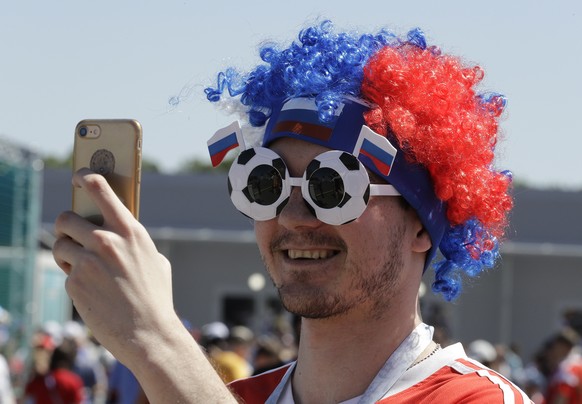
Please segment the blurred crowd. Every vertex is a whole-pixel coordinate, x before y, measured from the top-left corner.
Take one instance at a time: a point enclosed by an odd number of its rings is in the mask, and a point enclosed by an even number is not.
[[[36,329],[27,346],[10,349],[10,315],[0,307],[0,404],[67,404],[71,403],[120,404],[147,403],[147,398],[133,374],[98,343],[81,323],[70,321],[63,324],[48,322]],[[464,343],[469,357],[479,361],[520,386],[535,403],[582,403],[582,346],[579,333],[569,327],[547,338],[534,357],[526,361],[521,357],[518,347],[495,344],[482,339]],[[268,330],[257,335],[249,328],[242,325],[230,326],[218,321],[195,327],[184,319],[183,324],[205,351],[225,383],[278,367],[294,359],[300,336],[298,318],[281,316],[281,320],[270,326]],[[442,346],[451,344],[438,329],[434,336]]]
[[[135,404],[148,402],[143,390],[129,369],[119,362],[95,340],[84,325],[75,321],[60,323],[50,321],[37,328],[24,346],[15,346],[14,339],[10,334],[10,315],[0,307],[0,404]],[[214,322],[198,327],[193,327],[189,321],[183,320],[183,324],[190,332],[192,336],[205,350],[210,360],[219,372],[225,383],[285,364],[295,358],[298,335],[291,321],[282,320],[260,335],[255,335],[251,329],[241,325],[230,327],[220,322]]]
[[[529,360],[524,360],[517,345],[494,344],[484,339],[478,339],[464,344],[467,355],[495,371],[500,375],[510,380],[520,387],[535,404],[582,404],[582,341],[580,333],[570,327],[564,327],[562,330],[548,337]],[[451,341],[445,339],[438,341],[442,346],[449,345]]]

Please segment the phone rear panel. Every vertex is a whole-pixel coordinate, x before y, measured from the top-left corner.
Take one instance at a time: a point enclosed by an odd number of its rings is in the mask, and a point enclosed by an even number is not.
[[[136,120],[83,120],[76,126],[73,159],[73,168],[74,172],[81,168],[86,167],[104,176],[120,199],[135,217],[139,219],[139,200],[141,173],[141,151],[142,133],[141,126]],[[94,222],[98,223],[102,222],[100,211],[83,189],[73,187],[73,211]]]

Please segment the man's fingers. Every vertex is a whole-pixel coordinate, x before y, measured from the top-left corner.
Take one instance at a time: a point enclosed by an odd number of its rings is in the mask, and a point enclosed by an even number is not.
[[[103,216],[105,223],[113,227],[116,227],[126,222],[128,216],[132,216],[130,212],[114,192],[103,176],[97,174],[86,168],[82,168],[75,173],[72,180],[74,186],[82,188],[96,204]]]
[[[99,229],[99,227],[81,217],[77,214],[71,211],[67,211],[60,214],[55,221],[55,234],[57,238],[63,237],[72,239],[79,244],[83,246],[89,246],[93,232]]]
[[[72,270],[76,265],[79,257],[85,250],[77,243],[68,237],[59,237],[55,242],[53,246],[53,256],[58,266],[69,276]]]

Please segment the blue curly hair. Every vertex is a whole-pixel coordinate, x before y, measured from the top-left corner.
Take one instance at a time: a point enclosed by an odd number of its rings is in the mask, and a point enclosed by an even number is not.
[[[218,101],[226,89],[231,97],[240,96],[240,102],[248,108],[248,118],[251,125],[258,127],[263,126],[268,118],[273,107],[290,98],[306,96],[315,97],[321,120],[326,123],[331,118],[341,99],[345,95],[360,97],[364,66],[371,56],[385,46],[397,46],[402,43],[393,33],[383,30],[376,34],[362,34],[334,33],[331,21],[324,21],[320,25],[304,29],[299,33],[298,42],[294,42],[284,50],[273,44],[265,44],[260,49],[260,58],[267,64],[257,66],[252,72],[243,75],[233,68],[229,68],[218,74],[216,88],[205,88],[207,99],[212,102]]]

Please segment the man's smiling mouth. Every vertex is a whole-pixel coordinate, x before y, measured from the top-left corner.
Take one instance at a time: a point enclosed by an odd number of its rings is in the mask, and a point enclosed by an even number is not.
[[[287,250],[287,257],[294,260],[297,259],[309,259],[313,260],[324,259],[334,256],[339,253],[339,251],[333,250],[293,250],[289,249],[291,250]]]

